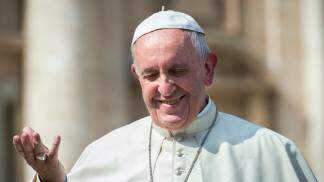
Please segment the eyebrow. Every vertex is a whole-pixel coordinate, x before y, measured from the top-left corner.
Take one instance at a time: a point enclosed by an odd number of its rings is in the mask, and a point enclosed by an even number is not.
[[[158,71],[154,68],[147,68],[145,69],[141,72],[141,75],[144,75],[156,72]]]
[[[188,68],[188,64],[184,63],[180,63],[180,64],[177,63],[173,65],[169,68]]]

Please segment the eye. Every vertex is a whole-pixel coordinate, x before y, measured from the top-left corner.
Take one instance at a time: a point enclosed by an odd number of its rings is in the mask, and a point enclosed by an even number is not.
[[[169,73],[174,76],[180,76],[185,75],[188,71],[188,69],[186,68],[174,68],[170,70]]]
[[[144,79],[151,81],[153,81],[158,78],[159,74],[158,72],[153,72],[155,73],[148,73],[144,75],[143,76]]]

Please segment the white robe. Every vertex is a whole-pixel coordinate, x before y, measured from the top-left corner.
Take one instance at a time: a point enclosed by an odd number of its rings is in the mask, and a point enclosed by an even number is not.
[[[190,174],[188,182],[268,182],[317,181],[310,168],[293,142],[281,135],[275,132],[248,122],[235,116],[219,112],[215,123]],[[146,117],[115,130],[106,135],[89,145],[84,151],[71,171],[68,175],[68,182],[138,182],[149,181],[149,156],[148,152],[149,134],[151,123],[151,117]],[[152,163],[154,182],[183,182],[195,156],[196,152],[206,133],[212,124],[216,111],[216,107],[211,99],[208,104],[193,123],[182,133],[171,136],[169,132],[153,124],[152,139]]]

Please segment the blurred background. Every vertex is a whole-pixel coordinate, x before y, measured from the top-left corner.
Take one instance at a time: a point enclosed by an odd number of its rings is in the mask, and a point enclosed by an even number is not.
[[[147,114],[142,99],[139,85],[132,77],[130,70],[132,60],[129,49],[133,31],[138,23],[152,13],[161,10],[161,2],[157,0],[28,0],[0,0],[0,182],[25,181],[31,179],[33,172],[15,152],[11,143],[11,137],[25,126],[30,126],[40,133],[44,142],[50,146],[55,134],[59,133],[63,136],[59,155],[68,172],[84,148],[92,141],[102,136],[113,129],[129,123]],[[204,29],[211,49],[218,55],[219,61],[213,86],[208,89],[210,95],[216,102],[221,111],[234,114],[274,130],[292,139],[299,147],[320,181],[324,179],[324,72],[324,65],[324,0],[165,0],[165,8],[182,11],[195,17]]]

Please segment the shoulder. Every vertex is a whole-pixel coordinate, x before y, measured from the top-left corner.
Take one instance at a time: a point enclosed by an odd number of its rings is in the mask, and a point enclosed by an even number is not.
[[[253,138],[258,130],[262,129],[262,127],[258,125],[254,124],[239,117],[229,114],[221,112],[220,111],[216,122],[216,123],[214,127],[214,132],[213,132],[217,137],[218,138],[223,138],[224,142],[227,141],[227,142],[235,144],[235,143],[239,143],[243,140],[249,139]]]
[[[81,155],[76,163],[72,169],[70,174],[76,175],[86,171],[90,174],[89,170],[93,168],[99,169],[100,168],[114,170],[127,164],[129,164],[129,161],[137,161],[141,159],[142,155],[134,156],[135,152],[137,155],[145,152],[147,145],[147,143],[145,135],[148,135],[151,121],[151,117],[146,117],[114,130],[105,135],[88,145],[83,151]]]
[[[272,159],[279,159],[284,157],[288,157],[295,153],[299,153],[298,149],[295,144],[291,140],[280,134],[276,132],[243,119],[236,116],[224,113],[220,113],[219,118],[213,132],[214,144],[217,148],[214,149],[217,150],[218,146],[221,150],[222,147],[229,147],[235,151],[238,156],[244,156],[250,158],[256,158],[260,159],[264,157],[269,157],[270,155]]]
[[[113,156],[121,151],[125,151],[131,152],[135,152],[131,150],[136,150],[140,146],[146,143],[146,139],[145,135],[148,135],[151,121],[151,118],[148,116],[135,121],[131,123],[111,131],[105,135],[88,145],[83,152],[83,155],[87,156],[96,155],[102,153],[109,154]]]
[[[262,128],[262,127],[256,124],[250,122],[244,119],[234,115],[226,113],[220,112],[219,113],[219,117],[217,122],[218,122],[224,127],[230,129],[240,129],[244,128],[245,129],[249,129],[256,130]]]
[[[263,179],[275,179],[271,181],[317,181],[301,153],[293,141],[282,135],[276,132],[261,126],[252,123],[236,116],[224,113],[220,113],[219,118],[215,127],[214,136],[215,154],[225,156],[229,155],[229,150],[231,156],[230,160],[235,161],[244,161],[246,162],[240,171],[249,175],[251,171],[257,171],[257,175],[266,176],[268,177]]]
[[[245,141],[245,143],[253,143],[254,145],[269,148],[277,147],[281,148],[287,146],[292,147],[290,148],[295,148],[295,144],[291,140],[284,136],[274,131],[269,129],[253,123],[239,117],[229,114],[220,112],[218,124],[218,130],[224,130],[220,132],[223,133],[228,138],[235,142],[240,142]]]

